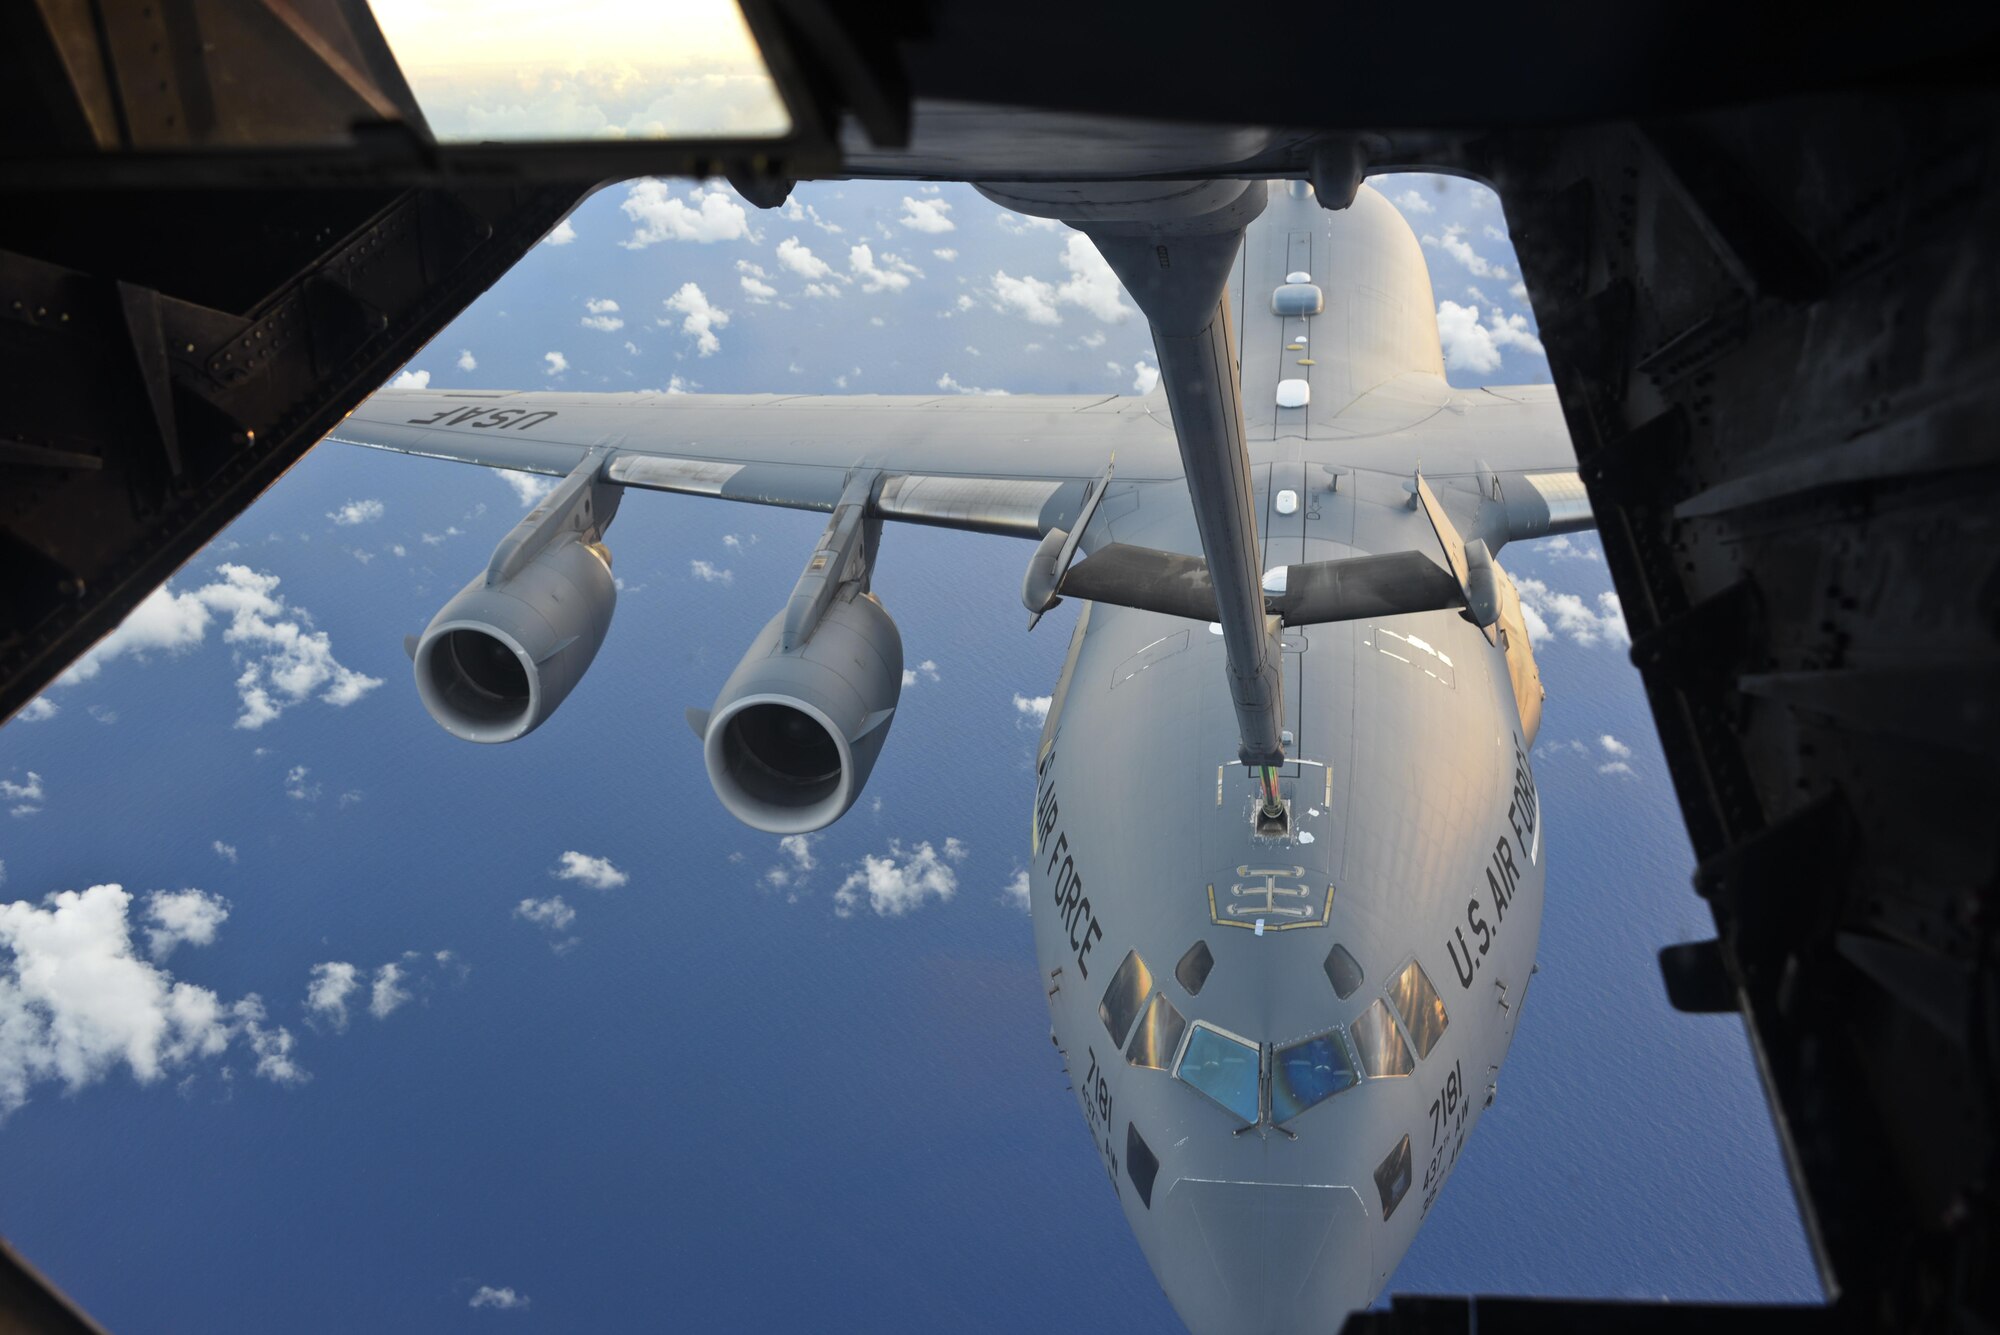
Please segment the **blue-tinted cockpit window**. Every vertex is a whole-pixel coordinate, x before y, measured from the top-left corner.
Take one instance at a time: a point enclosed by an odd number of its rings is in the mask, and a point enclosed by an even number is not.
[[[1259,1051],[1256,1046],[1199,1022],[1193,1025],[1175,1074],[1248,1124],[1259,1121]]]
[[[1276,1123],[1282,1123],[1355,1084],[1358,1076],[1337,1031],[1331,1031],[1276,1049],[1273,1058],[1271,1097],[1271,1120]]]

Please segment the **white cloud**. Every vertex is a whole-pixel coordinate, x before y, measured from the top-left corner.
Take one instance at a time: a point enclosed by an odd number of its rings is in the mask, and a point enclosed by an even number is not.
[[[1487,223],[1482,226],[1482,233],[1489,239],[1505,244],[1509,241],[1506,232],[1495,224]]]
[[[674,195],[668,183],[647,177],[632,184],[620,208],[636,225],[632,237],[618,244],[628,249],[639,249],[664,241],[689,241],[705,243],[746,239],[755,240],[744,208],[725,190],[692,186],[685,199]]]
[[[768,302],[777,296],[777,289],[769,284],[748,274],[739,277],[740,285],[747,298],[753,302],[762,303]]]
[[[417,370],[406,370],[398,374],[390,383],[390,389],[427,389],[430,381],[430,371],[419,369]]]
[[[1434,205],[1418,191],[1413,188],[1394,196],[1392,202],[1405,212],[1413,214],[1430,214],[1436,211]]]
[[[23,804],[12,809],[15,815],[28,815],[40,810],[39,804],[46,800],[42,777],[37,772],[28,771],[25,783],[16,783],[10,780],[0,779],[0,798]]]
[[[517,1292],[511,1287],[498,1288],[481,1285],[471,1298],[469,1306],[476,1309],[485,1308],[508,1310],[530,1305],[529,1296]]]
[[[569,219],[565,218],[543,237],[541,243],[553,246],[561,246],[569,244],[575,240],[577,235]]]
[[[1013,703],[1017,713],[1024,717],[1031,718],[1038,724],[1045,721],[1052,705],[1052,696],[1047,695],[1032,697],[1027,697],[1017,693],[1013,697]]]
[[[233,865],[239,862],[238,850],[235,846],[219,839],[212,842],[212,849],[219,857]]]
[[[807,280],[823,280],[832,276],[833,270],[827,262],[819,258],[795,237],[790,237],[778,244],[776,251],[777,260],[785,267]]]
[[[507,469],[495,469],[494,471],[513,491],[522,508],[529,508],[548,495],[561,480],[553,477]]]
[[[1143,396],[1152,393],[1159,383],[1160,373],[1158,366],[1142,358],[1136,361],[1134,365],[1135,374],[1132,387],[1134,394]]]
[[[54,717],[59,711],[59,706],[45,697],[38,696],[33,698],[16,713],[13,720],[30,723],[45,721]]]
[[[401,965],[392,962],[380,966],[376,971],[371,989],[369,1011],[374,1018],[382,1021],[412,998],[412,993],[402,985],[405,973]]]
[[[1427,244],[1437,245],[1461,264],[1475,277],[1494,277],[1503,279],[1509,276],[1505,270],[1492,264],[1476,252],[1464,238],[1462,226],[1455,224],[1446,228],[1442,239],[1426,233],[1423,239]]]
[[[1018,869],[1002,891],[1003,902],[1024,912],[1028,912],[1030,905],[1030,892],[1029,877],[1026,869]]]
[[[1630,746],[1610,734],[1602,734],[1599,739],[1599,744],[1606,753],[1616,759],[1629,759],[1632,753]]]
[[[1083,346],[1094,350],[1103,347],[1107,341],[1107,336],[1102,330],[1093,330],[1080,337],[1079,341]],[[1031,345],[1035,350],[1039,350],[1039,345]]]
[[[1008,391],[1001,389],[990,389],[973,386],[967,386],[960,383],[947,370],[936,382],[937,388],[942,391],[966,395],[985,396],[1006,396]]]
[[[713,305],[697,284],[690,281],[683,284],[672,297],[665,299],[664,304],[669,310],[683,315],[680,327],[683,333],[695,338],[699,355],[705,358],[720,350],[720,342],[713,331],[729,325],[730,317],[727,311]],[[663,319],[659,323],[670,326],[671,319]]]
[[[215,568],[222,578],[188,593],[174,593],[166,585],[150,594],[129,617],[58,679],[65,687],[96,678],[107,663],[127,654],[143,657],[150,652],[184,653],[202,645],[212,616],[228,616],[222,640],[235,649],[240,670],[236,683],[243,708],[235,726],[253,730],[276,718],[287,708],[315,695],[323,702],[342,707],[352,704],[382,682],[342,666],[334,657],[326,633],[307,630],[311,617],[302,609],[289,607],[276,592],[280,578],[227,562]]]
[[[316,801],[322,792],[320,784],[307,782],[310,771],[306,766],[298,765],[290,768],[285,778],[285,789],[287,796],[295,800],[308,801]]]
[[[576,920],[576,912],[559,894],[545,899],[525,898],[520,901],[514,912],[514,916],[552,931],[564,931]]]
[[[458,369],[468,372],[475,370],[478,362],[470,349],[463,349],[456,362]]]
[[[941,679],[935,661],[925,660],[912,668],[906,668],[902,674],[902,686],[908,687],[916,684],[920,681],[937,682]]]
[[[1621,760],[1615,760],[1597,766],[1597,770],[1600,774],[1611,775],[1634,776],[1634,771],[1629,764]]]
[[[617,301],[610,299],[587,298],[585,302],[587,312],[593,315],[614,314],[619,312],[621,308]]]
[[[187,889],[176,892],[155,891],[146,898],[146,916],[153,925],[148,931],[148,952],[155,961],[164,961],[182,942],[203,947],[214,942],[220,925],[229,918],[228,902],[220,895],[209,895],[198,889]]]
[[[545,374],[552,376],[560,374],[569,369],[569,363],[565,355],[560,351],[549,351],[544,354],[544,359],[547,364]]]
[[[618,869],[606,858],[590,856],[577,851],[567,851],[562,854],[560,867],[551,873],[559,879],[578,881],[596,890],[605,891],[625,885],[629,880],[629,874]]]
[[[323,962],[311,967],[306,1004],[309,1018],[317,1017],[325,1020],[336,1030],[345,1030],[349,1018],[347,1003],[359,984],[359,972],[354,964],[343,962]]]
[[[948,216],[952,208],[950,203],[938,198],[915,198],[905,195],[902,200],[904,211],[898,221],[903,226],[920,232],[940,234],[956,230],[956,226]]]
[[[1122,323],[1132,315],[1132,310],[1122,299],[1122,285],[1096,248],[1087,237],[1079,233],[1069,235],[1060,261],[1069,274],[1056,291],[1057,300],[1064,304],[1077,306],[1105,323]]]
[[[616,300],[591,298],[586,300],[587,314],[580,320],[583,327],[605,332],[616,332],[624,327],[625,322],[617,313],[620,308]]]
[[[958,251],[954,248],[947,248],[933,249],[932,254],[938,259],[945,262],[954,262],[958,257]]]
[[[923,277],[921,271],[894,255],[885,252],[878,263],[870,246],[866,244],[857,244],[849,249],[849,268],[860,282],[865,293],[886,291],[899,292],[908,289],[913,277]]]
[[[1526,618],[1531,638],[1547,638],[1551,625],[1556,634],[1567,636],[1580,646],[1589,647],[1602,642],[1629,647],[1631,641],[1618,596],[1612,592],[1599,593],[1595,609],[1580,596],[1552,590],[1542,581],[1530,577],[1514,580],[1524,611],[1534,613],[1542,622],[1538,630],[1535,617]]]
[[[1508,290],[1510,295],[1517,301],[1525,302],[1529,300],[1529,294],[1524,281],[1515,281]]]
[[[696,559],[690,561],[691,575],[705,583],[719,583],[726,586],[733,584],[733,572],[725,568],[719,568],[707,560]]]
[[[992,295],[1002,310],[1020,315],[1032,323],[1054,326],[1061,324],[1061,315],[1056,306],[1056,290],[1053,284],[1031,277],[1014,278],[1002,270],[995,270],[992,281]]]
[[[385,513],[384,503],[378,499],[349,500],[327,516],[338,526],[353,526],[381,519]]]
[[[741,551],[748,545],[753,545],[759,540],[756,534],[745,536],[732,533],[724,536],[722,540],[724,546],[736,551]]]
[[[1598,552],[1592,548],[1575,542],[1567,535],[1557,535],[1540,541],[1535,545],[1543,555],[1560,560],[1580,560],[1596,562],[1601,559]]]
[[[768,868],[763,877],[764,884],[776,888],[801,885],[819,865],[811,847],[817,835],[802,834],[782,837],[777,844],[783,861]]]
[[[1487,322],[1482,325],[1478,308],[1446,300],[1439,303],[1437,315],[1438,329],[1447,368],[1485,374],[1499,369],[1503,347],[1514,347],[1537,357],[1545,355],[1543,346],[1522,315],[1505,315],[1498,307],[1492,308]]]
[[[957,875],[950,863],[964,859],[965,846],[956,838],[947,838],[942,855],[926,840],[907,852],[898,841],[891,841],[887,855],[864,855],[861,868],[851,873],[835,893],[836,912],[843,917],[851,915],[864,899],[877,915],[898,916],[920,907],[930,898],[948,902],[957,891]]]
[[[228,1005],[211,990],[175,980],[169,972],[134,955],[127,915],[132,898],[116,883],[50,895],[38,905],[20,901],[0,906],[0,1078],[0,1119],[24,1105],[36,1084],[58,1080],[72,1093],[96,1082],[123,1064],[142,1085],[190,1062],[220,1056],[238,1039],[246,1040],[257,1057],[256,1074],[283,1083],[298,1083],[306,1074],[290,1061],[291,1036],[284,1030],[266,1028],[262,1002],[254,993]]]

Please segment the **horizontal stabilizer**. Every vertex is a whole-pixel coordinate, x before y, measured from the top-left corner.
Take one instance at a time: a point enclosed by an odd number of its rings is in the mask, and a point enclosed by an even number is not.
[[[1266,592],[1266,610],[1287,625],[1306,625],[1465,607],[1465,598],[1455,578],[1422,552],[1408,551],[1287,566],[1283,592]],[[1061,595],[1204,621],[1216,620],[1216,601],[1206,562],[1195,556],[1115,543],[1102,548],[1071,568],[1060,583]]]

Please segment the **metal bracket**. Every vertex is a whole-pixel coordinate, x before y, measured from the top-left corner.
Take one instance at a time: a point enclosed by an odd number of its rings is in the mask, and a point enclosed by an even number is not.
[[[884,476],[878,469],[850,473],[833,512],[788,601],[782,626],[781,647],[788,653],[809,639],[837,594],[850,584],[856,593],[866,593],[879,544],[880,520],[873,503]]]
[[[502,539],[492,555],[486,576],[488,586],[498,585],[514,577],[540,553],[567,536],[586,543],[600,542],[622,500],[623,486],[600,480],[611,451],[601,446],[588,453],[578,466]]]

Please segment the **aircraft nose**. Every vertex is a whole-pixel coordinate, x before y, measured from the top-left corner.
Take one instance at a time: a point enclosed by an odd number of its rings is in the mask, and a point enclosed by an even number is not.
[[[1181,1177],[1166,1194],[1153,1269],[1192,1335],[1285,1335],[1336,1330],[1348,1312],[1366,1304],[1372,1296],[1372,1228],[1362,1199],[1353,1187],[1217,1181]]]

